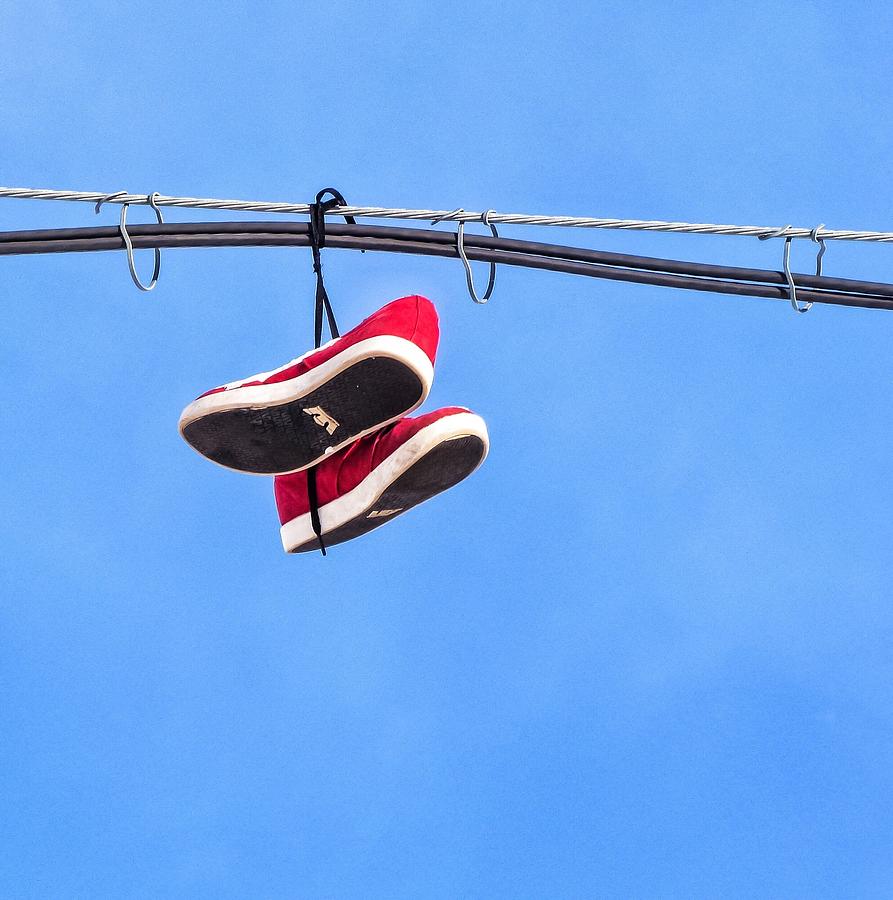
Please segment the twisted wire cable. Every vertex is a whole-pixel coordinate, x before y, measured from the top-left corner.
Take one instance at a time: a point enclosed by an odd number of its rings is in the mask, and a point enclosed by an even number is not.
[[[645,220],[503,213],[490,211],[488,219],[495,224],[568,227],[694,234],[746,236],[768,238],[784,236],[799,239],[845,240],[867,242],[893,242],[893,232],[797,227],[734,225]],[[311,205],[303,203],[168,196],[155,193],[155,201],[158,206],[253,212],[257,213],[307,215]],[[459,209],[449,210],[418,209],[347,205],[330,208],[327,215],[391,219],[467,222],[480,221],[483,213]],[[0,197],[27,199],[85,202],[95,204],[100,201],[118,204],[146,204],[149,196],[142,194],[53,190],[47,189],[0,187]]]

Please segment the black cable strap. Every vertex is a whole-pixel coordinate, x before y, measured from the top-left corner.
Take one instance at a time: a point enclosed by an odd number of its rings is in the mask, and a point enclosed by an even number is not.
[[[326,188],[317,193],[315,202],[309,206],[309,235],[316,278],[315,312],[314,317],[314,349],[321,347],[324,313],[327,320],[331,338],[336,340],[340,335],[332,308],[323,280],[320,249],[325,246],[325,213],[336,206],[346,206],[347,204],[342,194],[334,188]],[[307,487],[312,529],[317,538],[322,555],[326,556],[326,548],[321,532],[316,477],[316,466],[307,469]],[[355,218],[345,215],[346,223],[356,225]],[[332,199],[325,201],[321,199],[327,194],[332,194]]]

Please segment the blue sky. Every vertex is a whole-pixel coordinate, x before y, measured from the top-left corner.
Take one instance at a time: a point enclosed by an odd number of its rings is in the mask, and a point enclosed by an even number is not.
[[[121,253],[0,260],[4,300],[0,638],[0,893],[8,897],[881,897],[893,890],[893,616],[890,601],[890,315],[819,306],[799,317],[783,302],[717,297],[503,268],[489,306],[471,304],[459,262],[326,251],[327,285],[344,328],[395,296],[422,292],[438,304],[443,332],[429,408],[466,404],[488,420],[492,451],[483,469],[452,492],[324,558],[282,554],[270,482],[224,471],[201,460],[176,434],[179,410],[205,388],[275,366],[306,350],[312,337],[313,281],[308,250],[169,250],[154,294],[136,292]],[[5,3],[0,14],[0,182],[8,185],[305,201],[330,184],[358,204],[881,229],[891,228],[889,89],[893,15],[884,4],[424,3]],[[503,234],[639,253],[778,268],[782,244],[750,239],[504,229]],[[0,229],[114,224],[116,208],[0,200]],[[828,274],[893,281],[893,248],[832,243],[824,260]],[[794,269],[810,271],[812,248],[794,245]],[[215,215],[167,211],[171,222]]]

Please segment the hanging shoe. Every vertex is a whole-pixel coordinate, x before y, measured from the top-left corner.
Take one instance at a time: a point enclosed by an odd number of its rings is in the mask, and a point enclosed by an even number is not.
[[[430,389],[439,334],[437,313],[432,303],[422,296],[408,296],[387,304],[348,333],[272,371],[263,373],[210,390],[185,407],[178,424],[183,438],[199,452],[223,467],[265,475],[295,472],[311,466],[329,454],[415,410],[426,398]]]
[[[454,485],[472,473],[485,459],[490,444],[484,420],[464,408],[453,407],[402,420],[354,443],[346,449],[323,460],[315,470],[320,529],[325,545],[332,545],[360,536]],[[308,494],[308,472],[278,476],[273,483],[281,525],[281,537],[285,552],[294,553],[319,550],[321,545],[314,531]]]

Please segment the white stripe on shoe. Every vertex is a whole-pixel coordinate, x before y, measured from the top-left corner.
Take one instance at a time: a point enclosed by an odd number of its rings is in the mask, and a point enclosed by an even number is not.
[[[414,402],[402,409],[387,408],[395,415],[369,423],[369,427],[356,432],[345,431],[342,440],[327,447],[324,454],[335,452],[350,443],[397,421],[419,407],[427,397],[433,381],[434,368],[427,354],[413,341],[392,335],[380,335],[357,342],[304,374],[273,384],[248,384],[244,382],[259,380],[263,376],[253,376],[225,390],[205,395],[193,401],[182,412],[178,425],[181,434],[189,445],[213,461],[227,468],[234,468],[218,461],[190,440],[185,430],[209,415],[245,410],[269,410],[308,397],[351,368],[367,360],[394,360],[419,380],[420,392]],[[339,424],[340,414],[318,407],[313,407],[303,411],[331,435],[335,434]],[[258,472],[236,466],[238,470],[256,474],[274,474],[273,471]],[[313,464],[312,459],[291,470],[295,471]],[[292,361],[274,372],[283,371],[296,363]],[[290,470],[282,468],[274,471],[282,473]]]
[[[469,411],[446,416],[421,429],[381,462],[354,489],[319,508],[320,523],[323,536],[360,516],[386,519],[403,509],[380,510],[373,516],[375,504],[391,485],[425,455],[446,441],[469,436],[479,438],[483,445],[483,451],[477,465],[466,474],[470,476],[484,461],[489,449],[489,439],[485,421],[479,416]],[[316,539],[309,512],[282,525],[280,531],[283,547],[287,553]]]

